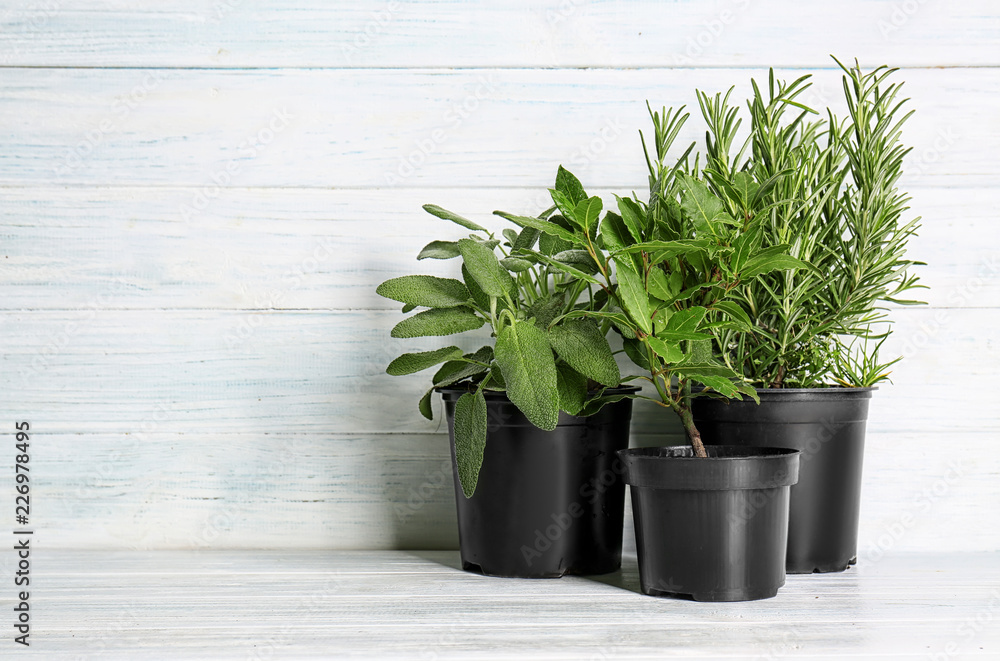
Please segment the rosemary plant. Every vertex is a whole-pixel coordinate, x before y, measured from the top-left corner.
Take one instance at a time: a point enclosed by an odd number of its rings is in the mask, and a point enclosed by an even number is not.
[[[796,100],[809,86],[807,75],[788,83],[776,80],[771,70],[766,95],[753,80],[753,95],[749,100],[749,134],[738,151],[732,153],[739,126],[738,109],[729,105],[729,96],[697,94],[707,126],[705,177],[730,213],[757,224],[764,245],[789,244],[790,253],[813,267],[776,271],[737,287],[732,296],[751,319],[754,333],[725,328],[715,329],[716,346],[725,362],[759,388],[814,387],[826,384],[867,387],[889,378],[889,367],[899,359],[880,363],[878,352],[891,331],[885,303],[917,304],[900,296],[920,286],[909,268],[921,263],[906,258],[906,243],[919,227],[919,218],[904,220],[909,197],[897,187],[907,149],[901,143],[901,127],[913,111],[906,111],[906,99],[900,98],[901,83],[888,82],[896,70],[884,66],[864,74],[857,64],[849,68],[838,62],[844,72],[843,85],[849,116],[841,121],[830,109],[823,118]],[[741,205],[740,186],[761,192],[768,183],[772,186],[748,205]]]

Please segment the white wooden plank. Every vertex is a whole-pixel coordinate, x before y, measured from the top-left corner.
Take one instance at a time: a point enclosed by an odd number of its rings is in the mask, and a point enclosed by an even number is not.
[[[534,215],[547,203],[546,189],[391,189],[374,193],[370,190],[272,189],[225,189],[199,217],[185,223],[177,212],[191,191],[172,188],[28,188],[3,188],[0,220],[3,258],[0,263],[0,309],[71,309],[94,304],[101,308],[296,309],[398,309],[395,304],[374,294],[375,287],[386,278],[417,272],[455,277],[456,261],[414,260],[421,247],[434,238],[462,238],[466,230],[422,212],[421,203],[433,202],[462,213],[499,232],[505,222],[489,214],[496,208]],[[1000,189],[930,188],[914,188],[911,216],[922,215],[924,227],[911,244],[910,255],[929,264],[916,270],[931,289],[917,294],[936,307],[1000,307],[1000,254],[1000,229],[992,211],[1000,204]],[[613,203],[612,193],[628,195],[629,189],[589,190]]]
[[[136,549],[189,548],[304,548],[329,549],[456,548],[458,537],[447,434],[342,434],[330,432],[265,434],[249,429],[243,433],[53,434],[45,431],[44,423],[36,423],[32,454],[33,530],[44,548]],[[994,452],[991,432],[956,434],[952,442],[958,450],[943,453],[940,433],[868,434],[860,541],[861,562],[873,563],[903,552],[994,550],[1000,541],[996,526],[981,525],[983,513],[1000,511],[1000,458]],[[632,446],[684,444],[679,434],[634,434]],[[631,509],[626,507],[625,549],[634,552]]]
[[[135,310],[0,312],[0,334],[4,339],[4,370],[0,371],[0,392],[8,393],[7,408],[18,415],[37,418],[46,432],[245,432],[429,432],[440,429],[440,421],[426,422],[415,410],[417,400],[429,385],[430,373],[394,378],[383,373],[387,363],[400,353],[447,346],[450,340],[469,351],[488,341],[486,330],[455,338],[425,338],[409,341],[391,340],[387,334],[399,315],[388,312],[258,312]],[[884,355],[904,354],[908,358],[893,368],[894,385],[883,385],[871,405],[870,429],[881,431],[975,432],[999,426],[1000,411],[968,393],[989,392],[1000,364],[997,309],[910,309],[898,310],[896,332]],[[637,409],[636,429],[655,432],[664,426],[662,412],[651,405]]]
[[[258,187],[540,187],[548,185],[560,161],[584,176],[592,188],[642,188],[646,175],[636,130],[647,128],[646,98],[654,105],[694,105],[694,89],[723,90],[737,84],[736,98],[744,98],[751,75],[766,76],[766,71],[738,69],[358,70],[177,70],[0,68],[0,184],[161,185],[190,187],[183,216],[190,220],[217,195],[217,186]],[[999,181],[994,156],[1000,149],[1000,119],[992,105],[1000,86],[1000,68],[910,69],[901,76],[918,112],[908,123],[905,138],[914,148],[906,184],[922,181],[938,186],[992,186]],[[784,77],[816,73],[816,90],[803,101],[835,105],[841,94],[839,76],[832,70],[778,71]],[[693,120],[680,140],[702,139],[704,128]]]
[[[595,578],[568,577],[556,581],[493,579],[459,571],[455,552],[118,553],[58,553],[37,551],[32,646],[17,653],[49,659],[328,658],[332,652],[349,658],[454,659],[706,658],[913,658],[950,652],[973,658],[993,658],[1000,649],[1000,632],[990,625],[1000,604],[997,554],[911,554],[840,574],[790,577],[776,598],[757,602],[708,604],[638,595],[635,557],[627,557],[623,572]]]
[[[863,61],[913,66],[996,65],[998,51],[996,11],[988,0],[941,3],[850,0],[833,5],[777,0],[761,3],[744,0],[724,0],[708,3],[689,0],[668,3],[555,1],[541,4],[526,1],[481,3],[376,1],[296,2],[233,0],[213,3],[179,0],[150,3],[62,1],[49,3],[4,3],[1,63],[22,66],[336,67],[483,66],[529,67],[735,66],[828,66],[830,52]]]
[[[370,548],[455,547],[457,536],[446,436],[355,438],[311,436],[300,438],[269,437],[259,443],[225,436],[209,451],[188,447],[184,439],[153,439],[164,446],[135,452],[126,463],[119,458],[131,439],[114,437],[110,444],[92,443],[90,438],[74,439],[79,448],[61,459],[77,466],[55,465],[51,471],[61,483],[53,488],[43,478],[40,496],[44,504],[40,534],[47,546],[58,548]],[[900,552],[993,550],[1000,541],[995,528],[982,525],[983,513],[1000,511],[1000,461],[990,453],[994,442],[989,434],[954,436],[962,451],[942,453],[940,434],[874,434],[869,435],[859,543],[860,562],[873,563]],[[680,436],[637,435],[633,445],[683,444]],[[626,504],[624,543],[626,551],[635,552],[630,502]],[[243,454],[241,459],[220,456],[226,448]],[[294,460],[280,453],[287,447],[296,452]]]

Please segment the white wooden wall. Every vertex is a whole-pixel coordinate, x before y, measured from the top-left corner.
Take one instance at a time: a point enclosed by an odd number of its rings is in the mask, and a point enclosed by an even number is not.
[[[693,90],[740,89],[773,65],[785,76],[814,73],[813,103],[837,102],[841,84],[829,56],[900,66],[916,113],[904,136],[914,147],[905,181],[925,225],[912,254],[926,261],[927,307],[900,310],[892,349],[908,356],[872,402],[864,494],[861,550],[997,550],[1000,546],[1000,459],[996,386],[1000,363],[1000,166],[1000,8],[991,0],[845,0],[835,3],[758,0],[647,2],[485,2],[166,0],[141,2],[0,1],[0,437],[10,440],[16,419],[32,423],[33,522],[40,546],[67,548],[452,548],[457,541],[444,427],[421,419],[414,407],[427,377],[389,378],[383,367],[397,352],[438,347],[437,340],[403,342],[388,337],[399,310],[373,293],[380,280],[410,272],[452,273],[455,263],[416,263],[415,253],[428,239],[460,236],[459,229],[424,214],[419,205],[431,201],[487,222],[493,209],[540,210],[558,163],[566,164],[596,193],[642,190],[645,179],[637,131],[647,127],[645,99],[656,105],[695,104]],[[634,443],[679,441],[674,422],[640,406]],[[13,493],[9,469],[0,480],[0,500]],[[703,130],[692,120],[689,139]]]

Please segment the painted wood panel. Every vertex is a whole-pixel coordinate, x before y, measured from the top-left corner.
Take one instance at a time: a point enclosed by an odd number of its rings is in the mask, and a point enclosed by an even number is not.
[[[1000,25],[990,0],[948,2],[847,0],[834,4],[803,3],[792,0],[735,0],[651,2],[560,0],[468,4],[460,1],[410,2],[385,0],[284,3],[280,1],[224,0],[208,3],[188,0],[131,3],[64,1],[25,3],[2,2],[3,40],[0,44],[0,62],[16,66],[203,67],[495,67],[830,66],[829,54],[862,58],[862,62],[912,66],[997,65]]]
[[[432,239],[464,237],[464,229],[426,214],[419,206],[429,201],[455,210],[498,232],[508,224],[490,213],[495,208],[534,215],[550,204],[545,189],[427,189],[349,190],[227,188],[202,211],[186,222],[179,211],[196,191],[170,187],[31,187],[0,190],[0,277],[0,309],[73,309],[83,307],[142,309],[183,308],[245,310],[300,309],[398,309],[395,304],[374,294],[375,287],[384,279],[413,272],[456,277],[457,262],[414,259],[422,247]],[[909,249],[913,257],[928,264],[916,270],[930,289],[919,294],[934,307],[1000,307],[1000,230],[994,211],[1000,204],[1000,188],[914,188],[911,216],[923,216],[923,228]],[[613,204],[612,194],[629,195],[630,189],[590,189]]]
[[[52,433],[36,417],[32,459],[34,510],[32,521],[40,544],[46,548],[160,549],[165,548],[454,548],[457,543],[454,495],[447,434],[315,433],[265,433],[251,429],[221,434],[193,427],[184,433]],[[871,431],[867,444],[859,549],[861,562],[876,562],[884,556],[913,551],[992,551],[996,531],[982,523],[982,512],[1000,509],[1000,458],[992,450],[995,440],[990,432],[968,433],[945,440],[940,432],[891,433]],[[634,434],[632,446],[681,444],[684,440],[671,425],[668,432]],[[625,549],[635,551],[630,504],[626,509]]]
[[[179,70],[0,68],[0,185],[162,185],[194,188],[182,217],[189,221],[212,202],[219,187],[393,188],[398,187],[540,187],[549,185],[557,163],[564,163],[596,188],[642,187],[646,174],[637,132],[649,124],[645,105],[695,105],[695,87],[711,91],[738,86],[735,98],[745,98],[750,76],[766,76],[766,71],[738,69],[666,69],[232,70]],[[1000,184],[994,157],[1000,150],[1000,117],[993,109],[1000,86],[1000,70],[989,68],[907,70],[902,78],[918,112],[907,125],[905,138],[914,148],[906,184],[979,187]],[[835,104],[842,94],[840,77],[832,70],[779,71],[784,77],[815,73],[815,93],[801,97],[807,103]],[[704,126],[692,120],[677,144],[702,138]]]
[[[647,126],[644,102],[693,106],[695,86],[712,91],[738,83],[738,96],[772,64],[784,75],[816,74],[811,104],[831,103],[841,95],[829,53],[900,66],[917,110],[904,135],[912,146],[904,186],[914,193],[913,212],[926,218],[912,255],[930,263],[922,272],[930,308],[902,310],[890,351],[907,357],[872,403],[861,535],[863,560],[914,552],[1000,549],[1000,531],[982,524],[982,514],[1000,512],[1000,460],[993,437],[1000,421],[989,394],[999,367],[996,224],[1000,15],[989,0],[943,3],[849,0],[829,7],[783,0],[505,3],[257,1],[59,2],[0,3],[0,390],[5,412],[34,423],[41,542],[66,549],[455,547],[454,502],[444,463],[447,440],[441,421],[426,422],[414,410],[426,377],[388,378],[383,367],[394,354],[444,343],[388,339],[399,312],[372,290],[380,280],[412,271],[453,275],[455,264],[412,260],[424,242],[456,231],[418,209],[429,201],[484,219],[493,208],[541,209],[557,162],[573,168],[592,192],[623,193],[645,185],[637,131]],[[479,602],[427,575],[426,559],[389,556],[387,567],[342,569],[383,577],[397,561],[453,597],[417,619],[431,624]],[[837,602],[831,612],[879,623],[857,635],[869,650],[899,654],[897,633],[913,628],[872,618],[871,593],[858,604]],[[668,444],[681,438],[675,422],[642,403],[636,409],[633,444]],[[119,603],[134,575],[97,594],[62,572],[64,605]],[[439,633],[423,632],[426,649],[463,658],[483,640],[534,653],[533,643],[500,627],[455,650],[433,644]],[[854,622],[817,628],[814,650],[856,650]],[[604,656],[664,651],[609,629],[595,638]],[[913,621],[948,621],[926,640],[933,650],[951,641],[952,624],[920,594]],[[746,651],[746,636],[712,620],[713,655]],[[565,606],[500,597],[499,613],[564,613]],[[222,638],[223,625],[193,625],[190,648]],[[695,654],[705,636],[692,632],[670,651]],[[132,635],[128,659],[159,655]],[[872,562],[858,585],[876,584],[883,562]],[[472,617],[484,631],[498,616],[487,608]],[[185,612],[172,601],[144,621]],[[828,584],[822,598],[839,600],[845,586]],[[703,128],[694,120],[681,139],[699,138]],[[321,643],[371,639],[365,632]],[[752,639],[774,642],[773,626]],[[333,619],[357,616],[348,603]],[[486,338],[459,339],[470,350]],[[159,589],[177,579],[150,578]]]
[[[457,552],[248,552],[62,553],[38,552],[40,598],[31,603],[34,619],[32,646],[17,655],[51,660],[201,658],[263,659],[278,658],[328,658],[333,654],[360,659],[539,659],[786,658],[790,659],[995,658],[1000,650],[1000,631],[989,625],[1000,604],[997,554],[908,554],[841,574],[791,576],[775,598],[756,602],[704,603],[639,595],[636,558],[627,556],[622,572],[596,578],[568,577],[558,580],[500,580],[459,571]]]

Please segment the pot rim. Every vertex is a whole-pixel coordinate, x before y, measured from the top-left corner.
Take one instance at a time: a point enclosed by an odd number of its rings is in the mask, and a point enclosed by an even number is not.
[[[634,394],[640,391],[642,387],[624,384],[614,387],[608,387],[602,390],[606,394],[614,395],[623,394]],[[442,394],[467,393],[475,389],[457,385],[446,386],[434,387],[433,390]],[[486,389],[483,392],[485,399],[498,398],[509,399],[505,391],[493,390]],[[600,392],[599,390],[588,391],[588,396],[595,393]]]
[[[792,486],[798,482],[801,451],[796,449],[776,447],[726,446],[705,446],[709,453],[732,453],[732,456],[711,456],[704,458],[689,456],[693,451],[689,445],[675,445],[624,449],[616,453],[625,466],[625,480],[632,487],[674,490],[727,490],[766,489]]]
[[[879,390],[878,386],[860,387],[824,386],[812,388],[782,388],[778,389],[764,388],[754,388],[761,401],[819,401],[871,399],[874,391]],[[757,405],[752,399],[746,396],[741,396],[737,398],[707,397],[699,397],[698,402],[705,402],[712,401],[719,402],[744,402]]]

